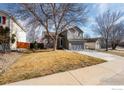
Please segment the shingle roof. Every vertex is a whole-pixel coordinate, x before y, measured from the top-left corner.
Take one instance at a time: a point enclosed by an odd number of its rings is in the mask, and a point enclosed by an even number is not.
[[[82,30],[77,26],[75,26],[70,28],[67,30],[72,31],[78,31],[83,32],[83,30]]]
[[[87,42],[95,42],[99,39],[102,39],[100,38],[87,38],[89,39],[84,39],[86,43]]]

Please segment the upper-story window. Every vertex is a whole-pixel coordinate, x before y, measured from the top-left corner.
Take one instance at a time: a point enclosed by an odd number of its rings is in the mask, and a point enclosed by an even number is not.
[[[6,17],[4,16],[0,16],[0,24],[4,24],[2,25],[6,24]]]

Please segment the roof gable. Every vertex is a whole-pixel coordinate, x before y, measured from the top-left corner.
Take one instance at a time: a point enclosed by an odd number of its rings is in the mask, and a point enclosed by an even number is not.
[[[68,31],[72,32],[76,32],[77,31],[81,33],[83,32],[79,27],[75,26],[73,27],[68,29]]]

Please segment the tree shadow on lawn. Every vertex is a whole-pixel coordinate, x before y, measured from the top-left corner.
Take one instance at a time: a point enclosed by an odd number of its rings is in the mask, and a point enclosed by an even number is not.
[[[43,49],[37,50],[33,49],[29,49],[25,51],[18,51],[18,53],[30,54],[33,53],[46,52],[50,52],[54,50],[52,49]]]

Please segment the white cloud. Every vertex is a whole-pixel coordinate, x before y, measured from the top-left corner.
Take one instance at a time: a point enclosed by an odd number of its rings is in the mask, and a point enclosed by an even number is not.
[[[94,17],[100,15],[98,14],[102,14],[108,9],[110,9],[110,4],[104,3],[98,3],[100,4],[96,3],[98,4],[94,4],[93,3],[92,8],[90,11],[93,15]]]
[[[95,25],[97,24],[94,17],[90,17],[88,21],[89,22],[88,26],[89,25],[88,27],[92,27],[90,26]]]
[[[100,14],[104,13],[108,8],[109,10],[109,5],[105,3],[101,3],[103,4],[99,4],[98,9],[98,13]]]
[[[124,21],[124,16],[122,16],[118,21],[117,20],[115,24],[117,24],[122,21]]]

